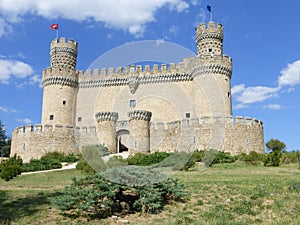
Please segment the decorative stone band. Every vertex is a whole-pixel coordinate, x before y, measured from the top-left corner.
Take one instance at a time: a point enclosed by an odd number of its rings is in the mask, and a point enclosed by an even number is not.
[[[206,64],[202,65],[193,69],[191,72],[191,77],[193,77],[193,78],[199,75],[208,74],[222,74],[231,77],[232,73],[232,69],[230,66],[226,66],[221,64]]]
[[[66,77],[46,77],[42,82],[43,87],[45,87],[51,85],[55,85],[68,86],[76,88],[78,87],[78,81],[74,79]]]
[[[223,34],[221,33],[201,33],[203,34],[198,34],[196,38],[197,43],[198,42],[201,41],[205,39],[211,39],[209,38],[215,39],[219,39],[222,43],[223,39]]]
[[[140,76],[139,79],[134,79],[135,83],[135,87],[136,85],[138,86],[136,82],[138,82],[138,84],[147,84],[160,83],[175,82],[188,81],[192,81],[192,76],[191,78],[190,74],[184,73],[181,74],[178,73],[174,74],[166,74],[152,75],[148,75]],[[102,87],[117,86],[121,86],[132,85],[132,76],[128,76],[130,77],[118,78],[108,78],[96,80],[90,80],[86,81],[86,80],[79,81],[79,88],[89,88]]]
[[[116,112],[99,112],[95,114],[95,115],[97,122],[104,121],[117,121],[118,117],[118,113]]]
[[[192,79],[193,78],[189,75],[191,74],[184,73],[180,74],[176,73],[177,74],[165,74],[153,75],[147,76],[147,75],[140,78],[140,82],[141,84],[158,83],[175,82],[187,81],[191,81]]]
[[[129,111],[128,113],[129,121],[134,120],[141,120],[150,121],[152,116],[152,113],[148,111],[142,110],[135,110],[133,111]]]
[[[50,50],[50,55],[52,56],[58,53],[70,54],[72,56],[76,58],[77,57],[77,53],[76,49],[65,47],[55,47]]]

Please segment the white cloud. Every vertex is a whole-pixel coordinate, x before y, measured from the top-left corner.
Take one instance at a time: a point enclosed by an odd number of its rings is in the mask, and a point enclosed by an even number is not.
[[[17,118],[16,121],[22,123],[28,124],[32,124],[34,122],[28,118]]]
[[[261,102],[270,98],[277,96],[278,92],[280,91],[281,87],[272,88],[270,87],[259,86],[245,87],[245,84],[239,84],[241,85],[237,85],[232,88],[232,95],[235,97],[237,101],[243,104],[250,104],[252,103]]]
[[[282,109],[282,106],[278,104],[268,104],[270,105],[266,105],[262,108],[273,110],[278,110]]]
[[[281,70],[281,74],[278,79],[278,82],[279,86],[294,86],[300,83],[300,60],[298,60],[290,64],[285,68]]]
[[[8,23],[5,19],[1,18],[0,19],[0,37],[3,36],[4,36],[12,32],[12,27],[10,23]]]
[[[196,17],[196,21],[195,19],[194,25],[195,27],[199,26],[199,24],[205,21],[206,21],[206,15],[207,15],[206,11],[201,8],[200,9],[198,15]]]
[[[245,90],[245,84],[238,84],[240,85],[235,85],[235,86],[231,88],[231,94],[234,95],[235,95]]]
[[[0,111],[1,111],[5,113],[16,113],[19,112],[15,109],[10,108],[6,106],[0,106]]]
[[[176,35],[178,32],[178,26],[174,25],[173,25],[169,28],[169,32],[172,34]]]
[[[257,102],[261,102],[265,100],[270,98],[275,97],[280,89],[280,87],[273,88],[261,86],[255,86],[253,87],[249,87],[245,88],[241,94],[237,98],[238,101],[244,103],[248,104]]]
[[[248,108],[249,106],[249,105],[241,103],[238,104],[233,106],[234,111],[235,110],[239,109]]]
[[[15,60],[5,59],[0,59],[0,82],[6,84],[8,83],[10,78],[14,76],[15,77],[20,78],[24,78],[33,74],[33,70],[31,66],[23,62]]]
[[[34,75],[30,77],[29,80],[21,83],[16,83],[16,86],[19,88],[24,88],[24,87],[29,85],[29,86],[33,85],[38,84],[39,87],[42,88],[42,80],[40,76],[38,75]]]
[[[23,0],[0,0],[0,10],[2,13],[4,18],[11,23],[19,22],[23,16],[28,14],[37,15],[51,19],[64,18],[79,21],[85,21],[92,20],[103,23],[108,27],[112,27],[129,31],[132,35],[140,35],[143,33],[146,23],[155,21],[155,12],[159,9],[165,6],[180,13],[188,9],[189,5],[185,0],[153,0],[149,1],[131,0],[108,1],[104,0],[88,0],[84,1],[80,0],[73,0],[70,4],[69,0],[52,1],[54,0],[27,0],[25,4]]]

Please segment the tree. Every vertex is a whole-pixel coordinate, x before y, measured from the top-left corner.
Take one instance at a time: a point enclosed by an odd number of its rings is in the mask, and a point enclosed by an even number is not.
[[[285,143],[280,141],[277,139],[271,139],[266,143],[266,147],[273,152],[276,151],[280,151],[281,153],[283,149],[284,150],[286,147]]]
[[[4,156],[8,157],[10,154],[10,149],[11,141],[7,136],[5,132],[5,128],[0,119],[0,157],[3,156]]]
[[[280,165],[281,155],[282,157],[282,152],[286,147],[285,143],[280,141],[277,139],[271,139],[266,143],[266,147],[272,151],[265,157],[264,164],[266,166],[278,166]]]

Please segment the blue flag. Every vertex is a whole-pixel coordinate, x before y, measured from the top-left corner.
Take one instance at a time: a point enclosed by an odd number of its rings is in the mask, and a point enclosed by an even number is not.
[[[210,13],[211,11],[211,6],[209,5],[207,5],[207,9]]]

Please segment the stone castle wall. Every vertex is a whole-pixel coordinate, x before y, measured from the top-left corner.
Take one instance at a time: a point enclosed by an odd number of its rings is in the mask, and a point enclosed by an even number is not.
[[[243,117],[237,116],[236,118],[230,117],[208,117],[188,119],[166,123],[152,123],[150,128],[151,138],[151,152],[160,151],[166,151],[173,152],[174,150],[183,151],[193,151],[196,149],[201,150],[214,149],[231,153],[232,154],[236,154],[244,152],[248,153],[251,151],[256,151],[262,153],[264,152],[264,141],[263,124],[261,121],[247,117]]]
[[[79,152],[76,143],[74,132],[74,128],[71,126],[66,126],[64,127],[60,125],[37,125],[33,126],[30,125],[17,128],[13,131],[12,138],[11,155],[17,154],[22,158],[24,162],[28,162],[31,159],[41,158],[40,157],[48,152],[57,151],[62,152],[66,154],[77,153]]]
[[[143,145],[149,141],[150,146],[143,146],[144,152],[149,152],[164,151],[168,152],[179,151],[189,151],[211,149],[215,149],[236,154],[244,152],[256,151],[262,153],[264,152],[263,125],[261,121],[247,117],[239,117],[209,117],[185,119],[166,123],[161,122],[148,124],[150,121],[143,119],[137,119],[129,121],[121,121],[127,125],[117,126],[115,121],[107,120],[102,120],[101,126],[106,126],[110,127],[110,133],[105,132],[101,134],[101,129],[94,127],[77,127],[75,128],[70,126],[64,127],[60,125],[47,125],[23,126],[14,130],[12,142],[12,155],[16,153],[26,162],[33,158],[39,158],[46,153],[52,151],[59,151],[67,154],[72,153],[79,153],[82,146],[100,144],[113,144],[110,148],[117,152],[117,138],[116,133],[120,130],[128,130],[131,134],[127,148],[131,148],[133,154],[141,151],[135,144],[136,139]],[[103,139],[100,135],[110,135]],[[108,143],[100,140],[108,140]],[[130,121],[133,128],[129,125]]]

